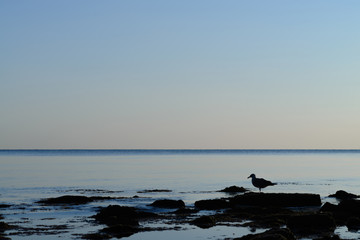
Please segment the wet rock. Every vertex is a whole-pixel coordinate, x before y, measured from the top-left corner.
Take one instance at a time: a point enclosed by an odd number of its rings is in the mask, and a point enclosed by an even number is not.
[[[167,208],[171,209],[176,208],[183,208],[185,207],[185,203],[181,200],[176,200],[164,199],[162,200],[157,200],[153,202],[150,206],[161,208]]]
[[[117,238],[128,237],[138,232],[139,232],[139,228],[135,226],[119,224],[115,225],[113,225],[103,229],[101,231]]]
[[[320,195],[316,194],[294,193],[246,193],[243,195],[239,195],[230,199],[230,204],[233,206],[243,205],[254,206],[267,206],[288,207],[295,207],[316,206],[320,206],[321,202]]]
[[[360,200],[347,199],[342,201],[338,204],[338,210],[342,211],[346,211],[351,212],[355,215],[360,215]]]
[[[116,205],[109,205],[108,207],[100,209],[102,210],[94,216],[93,216],[98,222],[109,225],[122,224],[130,225],[133,226],[137,226],[139,225],[138,218],[138,214],[134,207],[127,207]]]
[[[357,198],[360,196],[350,193],[349,193],[343,190],[340,190],[335,193],[336,194],[329,195],[329,197],[334,197],[341,200],[348,199],[352,199]]]
[[[199,210],[187,208],[181,208],[173,212],[174,213],[180,215],[185,215],[197,213],[199,212]]]
[[[172,190],[164,189],[149,189],[140,191],[136,192],[138,193],[159,193],[168,192],[172,192]]]
[[[327,202],[320,208],[320,212],[333,212],[338,210],[338,205],[335,205],[331,203]]]
[[[135,208],[133,207],[128,207],[116,205],[109,205],[109,206],[101,209],[97,214],[93,216],[97,221],[103,224],[112,225],[121,224],[134,226],[138,226],[139,224],[139,219],[152,218],[157,218],[158,216],[157,214],[148,212],[139,211]]]
[[[215,226],[216,222],[214,217],[212,216],[202,216],[192,221],[193,224],[201,228],[209,228]]]
[[[332,204],[327,202],[321,207],[320,212],[330,212],[333,216],[335,218],[337,226],[338,225],[346,225],[348,221],[349,218],[356,217],[360,217],[360,201],[358,200],[346,199],[348,200],[343,200],[337,205]]]
[[[200,200],[195,202],[195,206],[197,209],[204,210],[215,210],[228,208],[230,207],[229,202],[224,199],[211,199],[209,200]]]
[[[251,234],[238,238],[233,239],[235,240],[294,240],[296,239],[292,232],[288,229],[286,228],[282,228],[280,229],[271,229],[262,233],[256,234]]]
[[[347,221],[346,225],[349,231],[356,231],[360,230],[360,218],[358,217],[350,217]]]
[[[66,196],[60,196],[60,197],[44,199],[37,202],[38,203],[44,204],[47,205],[68,204],[73,205],[85,204],[94,201],[90,198],[85,196],[69,195],[64,195]]]
[[[232,187],[228,187],[221,190],[218,192],[233,193],[243,193],[248,191],[248,190],[242,187],[234,186],[230,186]]]
[[[0,233],[2,233],[7,230],[13,229],[15,227],[4,222],[0,222]]]
[[[104,233],[92,233],[90,234],[86,234],[81,237],[82,239],[93,240],[104,240],[112,238],[110,237],[112,236]]]
[[[323,214],[316,213],[312,214],[303,214],[295,216],[292,216],[288,219],[287,224],[291,231],[297,234],[305,234],[303,235],[312,234],[316,234],[324,232],[332,232],[335,230],[336,226],[335,221],[331,215],[327,214]]]

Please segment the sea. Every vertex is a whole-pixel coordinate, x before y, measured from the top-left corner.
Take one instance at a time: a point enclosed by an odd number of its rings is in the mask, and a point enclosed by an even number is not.
[[[0,204],[11,205],[0,209],[0,214],[5,218],[1,221],[21,228],[6,231],[7,236],[14,240],[33,239],[80,239],[84,234],[93,233],[104,227],[94,223],[91,218],[99,208],[114,204],[125,206],[132,206],[143,209],[149,209],[149,204],[158,199],[182,199],[188,207],[193,207],[196,200],[229,197],[219,190],[235,185],[254,191],[259,191],[252,186],[249,175],[253,173],[257,176],[277,183],[277,185],[264,188],[262,192],[291,193],[319,193],[323,203],[337,201],[327,196],[341,190],[360,195],[360,150],[198,150],[82,150],[76,150],[0,150]],[[188,224],[181,224],[168,230],[140,232],[123,238],[129,240],[142,239],[146,240],[155,239],[230,239],[243,236],[255,231],[246,227],[226,225],[204,229]],[[64,195],[105,196],[114,197],[110,200],[93,202],[84,205],[49,207],[36,203],[42,199]],[[336,228],[335,233],[345,239],[360,239],[360,232],[351,232],[345,226]],[[154,226],[170,225],[159,222],[147,223]],[[255,232],[265,231],[267,229],[260,229]]]

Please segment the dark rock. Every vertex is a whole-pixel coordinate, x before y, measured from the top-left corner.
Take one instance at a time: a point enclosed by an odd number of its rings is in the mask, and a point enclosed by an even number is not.
[[[343,190],[340,190],[335,193],[336,194],[329,195],[329,197],[334,197],[341,200],[347,199],[351,199],[358,198],[358,195],[357,195],[350,193],[347,192]]]
[[[292,232],[288,229],[286,228],[282,228],[280,229],[271,229],[262,233],[256,234],[251,234],[238,238],[233,239],[235,240],[294,240],[296,239]]]
[[[0,208],[8,208],[12,206],[8,204],[0,204]]]
[[[41,200],[36,203],[39,203],[47,205],[68,204],[73,205],[84,204],[94,201],[90,198],[85,196],[64,195],[66,196],[62,196],[55,198],[50,198]]]
[[[195,202],[195,207],[201,210],[215,210],[229,208],[229,202],[223,199],[211,199],[209,200],[200,200]]]
[[[346,225],[349,231],[356,231],[360,230],[360,218],[356,217],[350,217],[347,221]]]
[[[104,240],[112,238],[110,237],[112,236],[104,233],[92,233],[90,234],[86,234],[81,237],[82,239],[93,240]]]
[[[176,208],[183,208],[185,207],[185,203],[181,200],[176,200],[164,199],[162,200],[157,200],[153,202],[150,206],[161,208],[167,208],[171,209]]]
[[[360,200],[347,199],[342,201],[338,204],[338,210],[341,211],[346,211],[351,212],[355,215],[360,215]]]
[[[219,192],[232,193],[243,193],[248,191],[248,190],[242,187],[234,186],[230,186],[232,187],[228,187],[219,191]]]
[[[202,216],[192,221],[193,224],[201,228],[209,228],[215,226],[216,222],[214,217],[210,216]]]
[[[360,200],[346,199],[344,200],[343,200],[337,205],[332,204],[327,202],[321,207],[320,212],[331,212],[336,221],[337,225],[346,225],[349,218],[354,217],[358,217],[360,218]]]
[[[139,224],[138,220],[140,219],[153,218],[157,218],[158,216],[157,214],[148,212],[139,211],[135,208],[131,207],[127,207],[116,205],[109,205],[109,206],[101,209],[97,214],[93,216],[97,221],[103,224],[112,225],[120,224],[125,225],[138,226]]]
[[[184,215],[191,214],[199,212],[199,210],[186,208],[181,208],[177,210],[173,212],[173,213],[181,215]]]
[[[288,207],[295,207],[316,206],[320,206],[321,202],[320,195],[316,194],[291,193],[246,193],[243,195],[239,195],[234,197],[230,199],[230,204],[233,206],[243,205],[254,206],[267,206]]]
[[[128,237],[138,232],[139,232],[139,228],[130,225],[116,224],[118,225],[113,225],[108,227],[101,230],[103,232],[111,235],[118,238],[127,237]]]
[[[122,224],[134,226],[138,226],[139,225],[138,218],[138,214],[134,207],[127,207],[116,205],[109,205],[108,207],[100,209],[102,210],[94,216],[93,216],[95,219],[101,223],[109,225]]]
[[[148,190],[144,190],[136,192],[139,193],[157,193],[168,192],[172,192],[172,190],[164,189],[150,189]]]
[[[0,233],[4,232],[4,231],[13,229],[16,228],[12,225],[10,225],[4,222],[0,222]]]
[[[335,205],[328,202],[327,202],[320,208],[320,212],[333,212],[338,210],[338,205]]]
[[[333,217],[328,214],[302,214],[304,215],[291,216],[288,220],[287,225],[290,229],[293,232],[299,234],[310,234],[326,232],[332,232],[335,230],[336,226],[335,222],[333,218]]]

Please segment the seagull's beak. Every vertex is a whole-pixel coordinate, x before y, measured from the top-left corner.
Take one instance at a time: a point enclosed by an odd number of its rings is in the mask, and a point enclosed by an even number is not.
[[[247,177],[250,178],[251,178],[251,176]]]

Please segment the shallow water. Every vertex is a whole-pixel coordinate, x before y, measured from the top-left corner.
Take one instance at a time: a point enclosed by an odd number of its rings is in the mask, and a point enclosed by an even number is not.
[[[161,198],[182,199],[188,206],[192,206],[196,200],[223,197],[228,195],[216,191],[232,185],[242,186],[257,192],[247,177],[252,173],[278,183],[278,185],[264,189],[265,192],[290,192],[319,193],[324,201],[335,201],[326,197],[340,189],[360,195],[360,151],[193,151],[134,151],[113,150],[99,151],[85,151],[0,151],[0,204],[12,204],[12,208],[0,210],[6,222],[30,228],[44,228],[42,232],[33,231],[36,239],[72,239],[77,239],[83,234],[95,231],[102,227],[93,224],[88,217],[94,214],[97,207],[115,204],[148,208],[147,204]],[[179,231],[173,230],[137,233],[126,239],[166,239],[170,237],[174,239],[221,239],[237,237],[250,233],[249,228],[220,226],[204,230],[194,226],[182,225]],[[88,196],[103,196],[124,197],[119,199],[93,203],[66,208],[62,207],[45,207],[34,203],[42,198],[55,197],[70,194],[82,194]],[[360,237],[360,233],[348,233],[346,227],[337,229],[341,236],[356,239]],[[138,193],[145,189],[168,189],[170,192]],[[30,235],[11,235],[11,239],[28,239]],[[59,225],[58,231],[46,230],[46,225]],[[141,198],[132,198],[135,194]],[[10,235],[17,231],[9,231]]]

